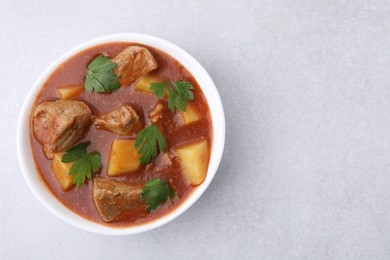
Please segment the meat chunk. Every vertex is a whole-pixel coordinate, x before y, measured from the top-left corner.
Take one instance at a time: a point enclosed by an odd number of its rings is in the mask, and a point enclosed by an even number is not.
[[[145,171],[146,172],[154,174],[156,174],[162,171],[172,170],[173,168],[173,157],[170,153],[166,152],[167,153],[160,153],[160,154],[153,163],[147,165]]]
[[[123,105],[104,115],[100,118],[96,118],[93,123],[96,128],[101,129],[105,129],[122,136],[131,134],[132,132],[140,126],[140,120],[138,115],[134,109],[128,105]]]
[[[93,199],[96,207],[103,220],[106,222],[123,220],[135,212],[140,211],[144,211],[146,207],[141,198],[142,190],[143,185],[132,185],[108,179],[106,178],[96,177],[94,178],[93,195]]]
[[[149,118],[152,122],[156,123],[158,120],[162,118],[162,112],[164,107],[163,106],[161,103],[158,103],[155,107],[149,114]]]
[[[70,100],[59,100],[55,101],[46,101],[38,105],[35,110],[33,117],[33,129],[34,135],[40,144],[42,144],[45,155],[49,159],[53,159],[55,152],[63,151],[71,147],[82,139],[91,122],[92,113],[90,108],[84,103],[80,101]]]
[[[157,68],[157,63],[154,58],[150,51],[143,47],[137,46],[131,46],[126,48],[122,51],[115,57],[111,60],[118,65],[115,69],[115,74],[119,76],[119,81],[122,86],[128,86],[139,78],[147,74],[151,71]]]

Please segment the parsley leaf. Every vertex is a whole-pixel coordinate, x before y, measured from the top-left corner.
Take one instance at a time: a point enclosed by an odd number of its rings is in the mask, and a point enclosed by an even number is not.
[[[120,84],[118,81],[118,76],[113,72],[116,66],[117,65],[107,57],[100,55],[93,60],[88,66],[88,70],[86,74],[85,84],[85,88],[90,92],[94,91],[99,92],[111,92],[120,88]]]
[[[144,129],[138,133],[136,138],[135,147],[141,147],[138,153],[141,154],[140,161],[142,165],[146,164],[157,157],[157,142],[159,147],[162,152],[165,152],[167,147],[167,141],[165,137],[154,122],[150,126]]]
[[[194,96],[191,90],[195,89],[194,88],[192,84],[190,82],[186,81],[178,81],[172,83],[177,91],[178,95],[184,100],[193,100],[194,98]]]
[[[174,87],[174,91],[172,91],[172,93],[174,97],[171,105],[172,106],[168,108],[173,112],[175,111],[175,106],[178,111],[185,111],[186,108],[188,104],[188,100],[193,100],[194,98],[193,92],[190,90],[193,90],[193,86],[190,82],[184,81],[179,81],[177,82],[173,82]]]
[[[176,102],[177,97],[177,93],[171,88],[169,88],[169,92],[168,107],[171,111],[172,112],[176,111],[175,110],[176,105],[177,101]]]
[[[88,141],[86,142],[80,143],[71,148],[66,151],[67,153],[63,155],[62,160],[60,160],[64,163],[69,163],[74,161],[78,159],[87,153],[87,147],[89,146],[90,142]]]
[[[145,200],[148,205],[147,209],[149,212],[164,203],[170,198],[177,196],[177,193],[170,187],[168,183],[158,178],[154,178],[144,185],[144,188],[141,197]]]
[[[85,182],[86,178],[91,179],[93,175],[97,173],[102,167],[102,163],[101,156],[98,152],[87,153],[87,148],[91,142],[87,142],[81,143],[67,150],[63,156],[61,162],[67,163],[75,161],[75,162],[70,169],[68,175],[75,175],[73,182],[78,187],[82,186]]]
[[[165,94],[166,88],[168,84],[167,82],[158,82],[156,83],[152,83],[149,88],[149,89],[153,91],[154,95],[155,95],[161,99],[164,98]]]
[[[173,87],[169,85],[168,94],[168,108],[173,112],[177,110],[181,111],[185,111],[185,110],[188,105],[188,101],[194,99],[194,95],[192,91],[194,88],[190,82],[186,81],[177,81],[172,83]],[[161,99],[165,97],[165,91],[168,85],[168,82],[159,82],[157,83],[152,83],[150,87],[154,94]]]

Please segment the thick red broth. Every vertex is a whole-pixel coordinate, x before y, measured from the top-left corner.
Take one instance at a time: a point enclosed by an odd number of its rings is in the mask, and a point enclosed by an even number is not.
[[[207,140],[210,149],[212,144],[212,123],[208,105],[205,97],[195,79],[188,70],[172,57],[161,51],[148,46],[144,46],[151,52],[158,64],[158,68],[147,74],[168,82],[185,80],[191,82],[194,87],[194,98],[191,102],[202,115],[202,119],[187,125],[183,125],[183,118],[180,112],[172,113],[168,108],[166,99],[160,100],[152,94],[134,89],[136,82],[128,86],[122,86],[118,91],[103,94],[94,92],[90,93],[85,90],[73,99],[82,101],[89,105],[94,115],[98,116],[113,110],[124,103],[130,105],[136,110],[142,122],[159,101],[164,105],[163,116],[158,125],[167,140],[168,146],[167,153],[171,155],[173,164],[169,170],[159,167],[164,161],[164,154],[160,152],[157,158],[149,164],[140,167],[137,171],[118,177],[107,177],[107,169],[112,142],[116,139],[135,139],[137,133],[127,136],[119,136],[109,131],[97,129],[91,126],[83,139],[91,141],[88,151],[97,151],[101,154],[103,167],[97,175],[114,180],[128,183],[143,184],[156,177],[167,181],[172,188],[177,192],[178,198],[168,201],[149,213],[145,210],[137,210],[125,220],[114,222],[104,222],[96,209],[92,195],[93,179],[79,188],[74,187],[67,191],[63,191],[52,170],[52,161],[46,158],[41,145],[34,136],[32,127],[30,127],[31,144],[36,165],[48,187],[57,198],[67,207],[78,214],[88,219],[101,224],[119,227],[141,224],[151,221],[174,210],[189,197],[196,187],[191,185],[185,177],[182,169],[175,155],[175,149],[200,140]],[[100,45],[90,48],[75,55],[61,65],[50,77],[44,85],[36,100],[35,107],[44,101],[60,99],[57,89],[69,85],[83,85],[88,65],[94,58],[101,54],[111,58],[130,45],[143,46],[139,44],[118,42]]]

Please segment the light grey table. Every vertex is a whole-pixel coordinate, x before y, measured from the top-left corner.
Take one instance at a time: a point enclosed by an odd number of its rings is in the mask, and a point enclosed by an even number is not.
[[[386,1],[229,1],[159,1],[105,1],[8,1],[0,0],[0,97],[1,126],[0,131],[0,259],[176,259],[390,259],[390,3]],[[219,171],[208,190],[194,206],[172,223],[150,232],[129,237],[109,237],[86,233],[66,224],[48,212],[34,197],[24,181],[17,162],[15,143],[16,124],[20,108],[30,87],[43,70],[57,57],[72,47],[92,38],[118,32],[141,32],[166,38],[184,48],[203,64],[216,83],[225,108],[227,123],[226,149]]]

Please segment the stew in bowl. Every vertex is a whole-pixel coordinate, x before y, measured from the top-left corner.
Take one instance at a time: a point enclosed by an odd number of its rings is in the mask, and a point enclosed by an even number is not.
[[[140,232],[162,225],[179,215],[195,202],[208,186],[216,171],[222,155],[225,131],[223,110],[216,88],[205,70],[188,54],[175,45],[155,37],[137,34],[123,34],[100,38],[82,45],[66,54],[58,60],[44,73],[34,86],[23,108],[19,123],[18,142],[19,157],[23,172],[35,195],[54,213],[72,224],[90,231],[108,234],[128,234]],[[32,162],[37,170],[32,173],[31,166]],[[24,126],[28,126],[28,131],[22,131]]]

